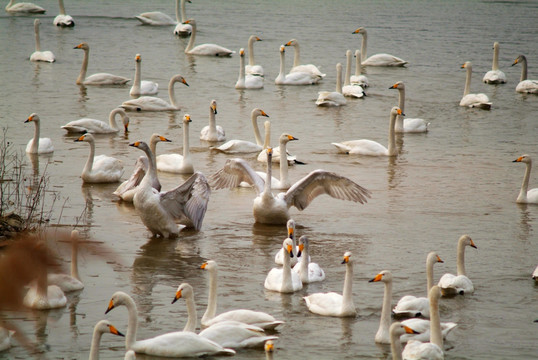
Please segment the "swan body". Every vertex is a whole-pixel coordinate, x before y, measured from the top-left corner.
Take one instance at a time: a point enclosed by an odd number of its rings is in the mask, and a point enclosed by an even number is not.
[[[235,89],[258,89],[263,88],[264,84],[264,77],[250,74],[245,74],[244,48],[241,48],[239,52],[240,56],[240,64],[239,77],[235,85]]]
[[[130,96],[136,97],[142,95],[153,95],[158,93],[158,83],[153,82],[145,80],[141,80],[141,55],[136,53],[135,60],[135,76],[133,85],[130,90]]]
[[[235,154],[236,153],[255,153],[263,150],[263,145],[261,136],[257,122],[258,116],[270,117],[262,109],[256,108],[251,111],[251,122],[253,127],[256,143],[248,141],[242,140],[231,140],[223,144],[218,147],[212,149],[225,153]]]
[[[342,88],[342,93],[344,96],[357,98],[361,98],[366,95],[363,89],[359,84],[355,83],[356,84],[351,84],[350,77],[351,79],[351,65],[352,55],[351,50],[346,50],[346,69],[344,77],[344,85]]]
[[[461,295],[474,293],[474,287],[470,279],[466,275],[464,259],[465,247],[470,246],[474,248],[477,248],[469,235],[463,235],[458,239],[457,256],[457,275],[450,274],[448,273],[443,275],[440,279],[438,285],[441,288],[443,296]]]
[[[302,289],[303,287],[299,274],[291,270],[290,257],[293,256],[292,249],[294,245],[291,239],[286,238],[283,243],[283,249],[285,250],[285,254],[282,268],[272,268],[265,279],[264,286],[266,289],[283,293],[291,293]]]
[[[182,37],[186,37],[191,35],[192,31],[192,26],[189,24],[183,24],[187,19],[186,15],[185,4],[186,2],[191,3],[191,0],[176,0],[176,16],[177,24],[174,30],[174,34]],[[179,15],[179,9],[181,12],[181,18]]]
[[[119,129],[116,120],[116,115],[120,115],[122,119],[122,122],[125,133],[127,133],[130,119],[122,108],[115,108],[110,112],[108,124],[103,121],[89,118],[83,118],[69,122],[61,127],[69,133],[80,133],[103,134],[109,134],[118,133]]]
[[[257,326],[265,330],[273,330],[278,326],[284,323],[283,321],[276,320],[273,316],[264,312],[245,309],[232,310],[216,315],[217,305],[217,277],[218,267],[216,261],[210,260],[202,264],[201,268],[209,272],[209,290],[207,308],[201,320],[201,324],[205,327],[212,326],[219,323],[234,321],[256,326]]]
[[[290,73],[297,72],[305,72],[310,73],[313,78],[317,78],[321,79],[327,75],[323,73],[313,64],[307,64],[305,65],[301,64],[300,57],[300,48],[299,43],[296,39],[292,39],[285,44],[285,46],[293,46],[295,51],[294,58],[294,63]]]
[[[194,168],[190,153],[189,130],[189,125],[192,121],[189,114],[185,114],[183,118],[183,155],[172,153],[174,154],[163,154],[156,157],[156,166],[159,171],[182,174],[194,174]]]
[[[512,65],[513,66],[519,63],[523,64],[522,65],[522,69],[521,74],[520,81],[516,87],[516,92],[538,94],[538,80],[533,80],[527,79],[527,58],[523,55],[519,55],[515,60]]]
[[[273,195],[271,190],[271,165],[272,149],[268,148],[267,170],[265,182],[244,159],[228,159],[225,166],[210,177],[210,181],[215,189],[237,187],[241,181],[245,181],[254,186],[258,195],[254,200],[253,211],[255,222],[265,224],[284,224],[290,219],[289,208],[293,206],[300,210],[305,209],[318,195],[325,194],[338,199],[364,203],[370,195],[369,191],[347,178],[334,173],[318,169],[313,171],[298,181],[285,192]]]
[[[110,183],[119,181],[124,171],[122,161],[113,157],[102,155],[95,156],[95,138],[90,134],[84,134],[75,140],[75,142],[88,142],[90,145],[90,151],[88,159],[81,175],[83,182],[90,183]]]
[[[346,105],[347,101],[342,93],[342,85],[341,81],[342,75],[342,67],[341,63],[337,63],[336,67],[337,71],[336,86],[336,90],[331,92],[329,91],[321,91],[318,93],[318,97],[316,101],[316,105],[321,106],[339,106]]]
[[[361,54],[360,50],[356,50],[355,53],[356,66],[355,70],[355,74],[350,77],[350,83],[353,84],[359,85],[364,88],[369,86],[368,78],[364,75],[362,73],[362,65]]]
[[[90,48],[88,43],[83,42],[73,48],[76,49],[82,49],[84,53],[83,61],[80,73],[76,80],[76,85],[122,85],[127,83],[130,79],[123,77],[107,73],[97,73],[87,77],[86,76],[89,59],[89,54]]]
[[[189,86],[184,77],[178,74],[179,75],[175,75],[170,79],[168,87],[168,91],[170,103],[162,99],[156,97],[150,96],[143,96],[136,99],[129,100],[122,103],[121,107],[129,111],[177,111],[182,108],[177,104],[175,97],[174,83],[178,82],[188,86]]]
[[[30,57],[30,61],[37,62],[41,61],[42,62],[51,62],[49,63],[55,62],[55,55],[50,51],[41,51],[40,44],[40,39],[39,32],[40,20],[35,18],[34,22],[35,44],[35,52],[32,53]]]
[[[225,132],[222,126],[216,125],[215,116],[217,113],[217,105],[216,100],[212,100],[210,104],[210,109],[209,124],[202,129],[200,133],[200,140],[210,141],[214,142],[221,141],[225,141],[226,139]]]
[[[294,268],[293,266],[293,271],[298,273],[299,277],[303,284],[322,281],[325,279],[325,273],[323,269],[316,263],[310,262],[309,247],[309,242],[308,237],[303,235],[299,240],[299,252],[297,256],[300,256],[302,260]]]
[[[214,44],[202,44],[194,47],[196,36],[196,22],[194,19],[190,19],[185,22],[187,24],[191,24],[192,30],[191,36],[187,45],[184,51],[187,54],[195,55],[214,56],[222,57],[225,56],[231,56],[235,51],[230,50],[221,46]]]
[[[71,254],[71,274],[47,274],[47,281],[49,285],[55,285],[59,287],[64,292],[71,292],[81,290],[84,288],[84,284],[81,282],[80,277],[78,271],[78,241],[79,233],[77,230],[73,230],[71,234],[72,249]]]
[[[24,2],[19,3],[15,3],[15,0],[10,0],[8,4],[6,5],[5,10],[6,12],[11,13],[23,13],[42,14],[46,12],[47,11],[43,8],[39,6],[32,3]]]
[[[430,123],[420,118],[403,118],[402,116],[398,116],[396,120],[395,128],[395,132],[400,133],[422,133],[428,131],[428,127]],[[399,107],[404,113],[405,101],[405,84],[400,80],[388,89],[397,89],[399,93]]]
[[[365,28],[361,27],[357,29],[351,34],[362,34],[361,53],[361,64],[365,66],[376,66],[395,67],[399,67],[403,66],[409,62],[402,59],[392,55],[384,53],[376,54],[371,56],[367,58],[367,32]]]
[[[254,56],[254,42],[259,41],[263,41],[259,37],[255,35],[251,35],[249,38],[248,42],[249,62],[245,67],[245,72],[247,75],[264,76],[264,70],[262,66],[255,63]]]
[[[40,138],[40,118],[37,113],[33,113],[26,119],[25,123],[32,122],[34,123],[34,136],[27,144],[26,153],[35,154],[40,154],[53,153],[54,149],[51,138]]]
[[[483,109],[488,110],[490,109],[492,104],[489,99],[487,95],[482,93],[475,94],[470,92],[470,88],[472,71],[472,62],[467,61],[460,67],[466,69],[466,82],[465,84],[464,95],[460,102],[460,106],[470,107],[473,108],[475,107]]]
[[[99,351],[100,341],[103,334],[109,333],[120,336],[125,336],[120,332],[107,320],[100,320],[94,327],[93,333],[90,350],[89,360],[99,360]]]
[[[142,13],[134,17],[137,19],[144,25],[157,26],[161,26],[174,25],[177,23],[171,17],[161,12],[156,11],[154,12],[148,12]]]
[[[346,141],[339,143],[331,143],[337,148],[339,153],[352,154],[371,156],[396,156],[397,154],[395,135],[395,131],[396,117],[399,115],[405,116],[399,107],[394,107],[391,109],[389,130],[389,139],[388,148],[386,148],[378,142],[366,139]]]
[[[485,74],[483,78],[483,82],[490,84],[501,84],[506,82],[506,76],[504,72],[500,70],[498,65],[499,49],[499,43],[494,41],[493,51],[494,49],[494,54],[493,58],[492,69]]]
[[[526,154],[524,154],[512,162],[521,162],[526,164],[526,169],[525,173],[520,192],[517,198],[516,203],[523,203],[538,204],[538,188],[535,188],[528,190],[530,175],[532,167],[532,160],[530,156]]]
[[[275,80],[275,84],[280,85],[309,85],[318,83],[321,77],[317,76],[313,76],[311,72],[301,72],[295,71],[285,75],[285,46],[281,44],[280,49],[280,70],[278,75]]]
[[[164,192],[159,192],[152,187],[152,180],[156,175],[156,167],[154,157],[146,142],[137,141],[129,145],[144,151],[149,161],[148,176],[144,176],[133,198],[133,203],[139,214],[142,221],[154,236],[159,235],[166,238],[178,236],[179,231],[176,221],[188,227],[192,227],[196,230],[200,230],[206,211],[210,193],[210,188],[204,175],[200,172],[196,172],[182,184],[171,190]]]
[[[355,317],[357,313],[354,305],[352,296],[353,268],[353,262],[351,258],[352,254],[351,252],[345,252],[342,263],[346,265],[346,271],[344,283],[343,294],[339,294],[334,292],[322,293],[316,293],[303,297],[309,310],[314,313],[325,316],[346,317]]]
[[[75,25],[74,19],[69,15],[66,15],[65,10],[64,4],[63,0],[59,0],[59,6],[60,14],[56,16],[53,22],[54,26],[67,27],[74,27]]]
[[[47,274],[43,273],[38,278],[31,282],[28,290],[23,299],[23,303],[26,307],[38,310],[45,310],[65,307],[67,303],[67,299],[60,287],[53,285],[48,285],[47,280]]]

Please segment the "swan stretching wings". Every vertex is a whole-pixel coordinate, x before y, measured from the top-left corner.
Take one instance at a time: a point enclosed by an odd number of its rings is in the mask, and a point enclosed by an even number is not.
[[[141,80],[141,64],[142,60],[140,54],[136,54],[135,59],[135,76],[133,85],[130,91],[130,96],[137,97],[141,95],[153,95],[158,93],[158,83],[151,81],[145,80]]]
[[[516,203],[525,203],[538,204],[538,188],[535,188],[528,190],[530,175],[532,167],[532,160],[530,156],[526,154],[524,154],[512,162],[520,162],[526,164],[526,169],[525,173],[520,192],[517,198]]]
[[[527,93],[538,94],[538,80],[527,79],[527,58],[523,55],[519,55],[515,60],[512,65],[513,66],[519,63],[523,64],[522,65],[522,69],[521,74],[520,81],[516,87],[516,91],[522,93]]]
[[[63,0],[59,0],[59,7],[60,13],[55,18],[53,22],[54,26],[67,27],[74,27],[75,23],[72,17],[71,16],[66,14]]]
[[[73,48],[76,49],[80,49],[84,50],[84,54],[83,61],[80,73],[76,80],[76,85],[122,85],[127,83],[130,79],[123,77],[107,73],[97,73],[87,77],[86,76],[89,59],[90,46],[87,42],[83,42]]]
[[[35,127],[34,130],[34,134],[33,138],[28,141],[26,149],[26,153],[34,154],[38,154],[53,153],[54,149],[51,138],[40,138],[40,118],[37,113],[33,113],[26,119],[25,123],[33,122]]]
[[[40,22],[39,18],[34,20],[35,43],[35,52],[32,53],[30,57],[30,61],[39,62],[37,61],[49,62],[51,63],[55,61],[55,55],[50,51],[41,51],[40,43],[40,39],[39,30]]]
[[[440,279],[438,284],[442,291],[443,296],[448,296],[470,294],[474,292],[474,287],[470,279],[466,275],[465,263],[464,258],[465,248],[467,245],[476,249],[477,247],[474,243],[469,235],[463,235],[458,239],[457,254],[457,276],[449,273],[443,275]]]
[[[367,66],[375,66],[396,67],[400,67],[406,65],[407,61],[392,55],[384,53],[376,54],[371,56],[367,59],[367,32],[365,28],[360,27],[351,34],[362,34],[361,53],[361,61],[362,65]]]
[[[129,118],[123,109],[119,108],[114,108],[109,115],[109,122],[108,124],[103,121],[89,118],[84,118],[72,121],[69,122],[61,127],[69,133],[81,133],[104,134],[118,133],[119,129],[115,119],[118,114],[122,117],[122,121],[125,133],[128,133]]]
[[[316,101],[316,105],[321,106],[339,106],[346,105],[347,101],[344,96],[342,92],[342,64],[337,62],[336,67],[336,91],[322,91],[318,92],[318,97]]]
[[[110,183],[119,181],[124,171],[122,161],[113,157],[102,155],[95,156],[95,138],[90,134],[85,134],[76,139],[75,142],[88,142],[90,145],[90,151],[88,159],[81,175],[83,181],[87,183]]]
[[[460,67],[466,69],[466,79],[464,91],[464,95],[461,100],[459,105],[462,106],[474,108],[475,107],[483,109],[488,110],[490,109],[492,104],[489,99],[487,95],[483,93],[470,93],[470,88],[472,72],[472,64],[469,60]]]
[[[227,56],[231,56],[235,51],[230,50],[221,46],[214,44],[202,44],[194,47],[196,36],[196,22],[194,19],[190,19],[184,22],[192,25],[192,31],[191,36],[187,45],[184,51],[187,54],[195,55],[216,56],[221,56],[219,57]]]
[[[24,2],[19,3],[15,3],[15,0],[10,0],[8,4],[6,5],[5,10],[6,12],[11,13],[23,13],[42,14],[46,12],[47,11],[43,8],[39,6],[32,3]]]
[[[420,118],[403,118],[403,116],[398,115],[395,126],[395,132],[402,133],[420,133],[428,131],[428,127],[430,123]],[[399,81],[388,89],[397,89],[399,93],[399,105],[398,105],[402,112],[404,112],[405,102],[405,86],[403,82]]]
[[[499,43],[495,41],[493,47],[494,53],[492,67],[492,69],[485,74],[483,78],[483,82],[490,84],[500,84],[506,82],[506,76],[504,72],[499,69],[498,61],[499,55]]]
[[[128,100],[122,103],[121,107],[129,111],[177,111],[181,109],[180,105],[176,103],[174,85],[177,82],[181,83],[187,86],[189,86],[184,77],[178,74],[179,75],[175,75],[170,79],[168,87],[168,92],[170,103],[157,97],[151,96],[143,96],[136,99]]]

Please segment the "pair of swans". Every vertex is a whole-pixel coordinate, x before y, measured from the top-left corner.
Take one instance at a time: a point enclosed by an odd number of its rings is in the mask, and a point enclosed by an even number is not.
[[[121,115],[123,127],[125,133],[127,133],[130,119],[122,108],[115,108],[110,112],[108,124],[100,120],[88,118],[83,118],[69,122],[61,127],[69,133],[81,133],[104,134],[111,134],[118,133],[120,129],[119,128],[116,121],[116,115]]]
[[[121,107],[129,111],[177,111],[181,109],[180,105],[178,105],[176,101],[175,96],[174,83],[181,83],[189,87],[189,85],[183,76],[178,74],[171,77],[168,87],[168,91],[169,99],[170,103],[157,97],[151,96],[143,96],[136,99],[128,100],[122,103]]]
[[[289,208],[293,206],[300,210],[304,210],[318,195],[326,194],[334,198],[356,202],[365,203],[370,195],[369,191],[346,177],[330,172],[319,169],[313,171],[295,183],[285,192],[273,196],[271,187],[272,169],[272,148],[267,148],[267,169],[266,178],[262,179],[245,160],[237,158],[227,160],[224,167],[210,177],[210,182],[215,189],[228,188],[235,188],[244,180],[255,187],[257,195],[253,203],[253,213],[255,222],[265,224],[285,224],[290,219]]]
[[[250,74],[246,74],[245,65],[244,54],[244,50],[242,47],[239,52],[240,58],[240,63],[239,76],[235,86],[236,89],[259,89],[263,88],[264,84],[264,80],[263,76],[261,76]]]
[[[294,61],[292,69],[291,68],[290,73],[297,72],[305,72],[310,74],[314,78],[318,78],[319,81],[327,75],[323,73],[318,69],[318,67],[312,64],[301,64],[300,55],[300,48],[298,40],[292,39],[286,43],[285,46],[293,46],[295,51],[294,57]]]
[[[250,141],[234,139],[227,142],[217,147],[210,148],[220,152],[232,154],[241,153],[255,153],[261,151],[265,148],[269,146],[270,138],[270,132],[266,131],[265,136],[265,144],[263,143],[261,135],[258,126],[257,119],[261,116],[266,117],[270,117],[262,109],[258,108],[254,108],[251,112],[251,121],[254,132],[256,143]]]
[[[470,93],[470,88],[472,72],[472,64],[469,60],[460,67],[466,69],[466,79],[464,91],[464,95],[461,100],[459,105],[462,106],[474,108],[475,107],[487,110],[491,109],[492,104],[489,99],[487,95],[483,93]]]
[[[122,161],[116,158],[105,155],[101,155],[95,156],[95,139],[92,134],[87,133],[74,140],[77,142],[88,142],[90,145],[90,153],[81,175],[83,182],[88,183],[109,183],[118,182],[123,174],[124,170]]]
[[[494,42],[493,48],[494,52],[492,65],[492,69],[485,74],[483,78],[483,82],[490,84],[501,84],[506,82],[506,76],[504,72],[500,70],[498,65],[499,51],[499,42]]]
[[[395,132],[402,133],[422,133],[428,131],[428,127],[430,123],[420,118],[404,118],[399,115],[396,122],[395,127]],[[399,103],[398,107],[404,112],[405,102],[405,84],[400,80],[388,89],[397,89],[399,93]]]
[[[192,31],[191,36],[187,45],[184,51],[187,54],[195,55],[214,56],[221,57],[230,56],[235,52],[219,45],[208,43],[210,44],[202,44],[194,47],[196,36],[196,22],[194,19],[190,19],[184,22],[186,24],[190,24],[192,27]]]
[[[15,3],[15,0],[10,0],[8,4],[6,5],[5,10],[6,12],[11,13],[24,13],[39,14],[43,14],[47,11],[45,9],[35,4],[27,2]]]
[[[341,106],[346,105],[347,101],[344,96],[342,92],[342,64],[337,62],[336,67],[336,87],[335,91],[322,91],[318,92],[318,97],[316,101],[316,105],[321,106]]]
[[[309,85],[318,83],[322,78],[321,76],[314,75],[310,72],[300,71],[290,72],[289,74],[285,74],[285,46],[281,44],[280,49],[280,68],[278,76],[275,80],[275,84],[280,85]]]
[[[356,50],[354,55],[355,57],[356,64],[355,70],[355,74],[350,77],[350,83],[359,85],[364,88],[369,86],[368,78],[364,75],[362,73],[362,63],[361,54],[360,50]]]
[[[527,79],[527,58],[523,55],[519,55],[514,61],[512,65],[513,66],[517,64],[521,63],[522,67],[521,75],[520,77],[520,81],[516,87],[516,92],[538,94],[538,80],[533,80]]]
[[[158,83],[152,82],[154,81],[141,80],[141,64],[142,60],[140,54],[136,54],[135,59],[135,75],[133,85],[130,90],[130,96],[137,97],[141,95],[153,95],[158,93]]]
[[[25,123],[32,122],[34,123],[34,134],[33,138],[28,141],[26,148],[26,153],[33,154],[40,154],[53,153],[54,149],[51,138],[40,138],[40,118],[37,113],[32,113],[25,121]]]
[[[83,42],[74,47],[74,49],[81,49],[84,51],[84,55],[81,70],[76,80],[76,85],[123,85],[127,83],[130,79],[124,77],[111,74],[107,73],[97,73],[90,76],[86,77],[89,58],[90,47],[87,42]]]
[[[292,271],[290,262],[290,258],[294,256],[292,250],[295,246],[293,242],[290,238],[286,238],[283,243],[282,247],[284,251],[283,262],[283,267],[272,268],[266,277],[264,284],[265,289],[282,293],[291,293],[303,289],[303,284],[299,275],[297,272]]]
[[[209,124],[202,129],[200,133],[200,140],[215,142],[225,141],[226,137],[225,132],[222,126],[216,124],[215,117],[217,113],[217,103],[215,99],[210,102],[209,120]]]
[[[346,141],[339,143],[332,143],[337,149],[339,153],[364,155],[369,156],[396,156],[397,152],[395,136],[396,116],[406,116],[399,107],[392,107],[390,114],[389,132],[388,141],[388,148],[387,148],[379,143],[371,140],[365,139]]]
[[[189,125],[192,121],[189,114],[185,114],[183,118],[183,155],[174,153],[170,154],[163,154],[156,157],[156,168],[160,171],[179,174],[194,174],[194,166],[190,154],[189,129]],[[156,153],[151,148],[154,157]]]
[[[523,203],[538,204],[538,188],[535,188],[528,190],[529,184],[530,175],[532,167],[532,159],[529,155],[525,154],[512,161],[517,162],[525,163],[526,169],[523,181],[521,187],[520,192],[516,200],[517,203]]]
[[[363,88],[357,83],[351,83],[351,70],[352,54],[351,50],[346,50],[346,68],[344,78],[344,85],[342,88],[342,92],[344,96],[352,97],[357,98],[361,98],[366,95]]]
[[[74,27],[75,25],[74,19],[69,15],[66,14],[65,8],[63,0],[59,0],[59,15],[56,16],[53,22],[54,26],[67,27]]]
[[[400,67],[406,65],[407,61],[392,55],[384,53],[376,54],[371,56],[367,58],[367,32],[365,28],[360,27],[351,34],[362,34],[361,53],[361,59],[362,65],[367,66],[375,66],[396,67]]]
[[[51,62],[49,63],[55,62],[55,55],[50,51],[41,51],[40,40],[40,36],[39,32],[40,20],[35,18],[34,22],[35,44],[35,52],[32,53],[30,57],[30,61],[37,62],[41,61],[42,62]]]
[[[477,247],[474,243],[469,235],[463,235],[458,239],[457,252],[457,276],[449,273],[443,275],[440,279],[438,285],[441,288],[443,296],[448,296],[470,294],[474,292],[474,287],[470,279],[466,275],[465,263],[464,259],[465,249],[468,246],[472,247],[476,249]]]
[[[251,35],[248,40],[249,63],[245,66],[245,71],[247,75],[264,76],[264,70],[262,66],[255,63],[254,56],[254,42],[258,41],[262,41],[262,39],[255,35]]]

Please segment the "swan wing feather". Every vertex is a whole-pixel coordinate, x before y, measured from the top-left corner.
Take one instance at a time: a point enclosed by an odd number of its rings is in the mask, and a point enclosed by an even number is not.
[[[210,176],[209,180],[212,187],[216,189],[229,188],[233,188],[238,187],[241,182],[244,181],[255,187],[259,195],[263,190],[265,182],[252,168],[245,160],[238,158],[228,159],[223,168],[219,170],[214,174]]]

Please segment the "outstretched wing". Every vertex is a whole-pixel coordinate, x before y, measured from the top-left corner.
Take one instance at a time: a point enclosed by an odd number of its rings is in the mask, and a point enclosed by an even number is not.
[[[263,178],[255,172],[249,164],[245,160],[238,158],[228,159],[223,168],[219,170],[214,174],[209,177],[209,181],[212,187],[216,189],[229,188],[236,188],[243,180],[256,188],[258,194],[264,191],[263,190],[265,182]]]
[[[129,179],[120,184],[113,194],[117,195],[121,197],[129,191],[134,191],[138,186],[146,174],[149,167],[148,160],[146,156],[140,156],[136,161],[134,170],[132,174]],[[151,186],[160,192],[161,185],[157,177]]]

